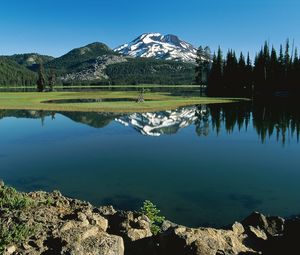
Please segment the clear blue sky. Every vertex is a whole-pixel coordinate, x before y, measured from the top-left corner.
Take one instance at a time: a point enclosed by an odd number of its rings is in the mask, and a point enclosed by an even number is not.
[[[0,6],[0,55],[17,53],[34,52],[56,56],[60,56],[73,48],[82,46],[91,42],[100,41],[111,47],[115,47],[125,42],[130,41],[142,33],[147,32],[173,33],[196,46],[203,45],[209,45],[214,51],[219,44],[223,49],[233,48],[237,50],[250,51],[252,55],[266,39],[277,47],[288,37],[295,40],[296,44],[300,46],[300,0],[166,0],[54,0],[3,0]]]

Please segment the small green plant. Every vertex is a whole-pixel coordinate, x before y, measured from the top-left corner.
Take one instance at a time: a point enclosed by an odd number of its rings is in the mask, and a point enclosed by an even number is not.
[[[14,188],[5,186],[1,186],[3,187],[0,187],[0,209],[3,210],[17,210],[26,208],[29,206],[34,204],[34,201],[28,197],[26,195],[16,191]]]
[[[8,225],[0,220],[0,254],[2,254],[8,245],[13,244],[18,244],[25,240],[29,237],[34,233],[35,229],[34,227],[29,227],[24,224],[17,224],[11,223]]]
[[[50,206],[54,203],[54,201],[51,197],[47,197],[47,198],[40,201],[39,200],[39,205]]]
[[[151,227],[151,231],[153,235],[156,235],[161,232],[161,225],[165,219],[165,217],[164,216],[160,216],[160,211],[151,201],[147,200],[145,202],[144,200],[143,206],[140,210],[140,212],[148,217],[150,221]]]

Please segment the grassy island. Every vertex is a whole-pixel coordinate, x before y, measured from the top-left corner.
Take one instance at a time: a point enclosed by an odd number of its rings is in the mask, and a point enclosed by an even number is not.
[[[70,111],[93,112],[142,112],[151,111],[172,109],[183,106],[201,104],[230,103],[246,99],[221,98],[201,97],[195,97],[175,96],[170,93],[153,92],[145,93],[144,98],[146,102],[136,103],[140,93],[136,91],[121,91],[117,92],[105,91],[96,91],[94,92],[49,92],[45,93],[31,92],[26,93],[18,92],[4,92],[0,93],[0,109],[11,109],[36,110],[59,111]],[[75,102],[69,103],[53,103],[48,101],[59,100],[70,100],[81,99],[99,99],[99,101],[104,98],[103,102],[90,102],[80,103]],[[105,102],[105,99],[119,99],[131,99],[131,101],[123,101]]]

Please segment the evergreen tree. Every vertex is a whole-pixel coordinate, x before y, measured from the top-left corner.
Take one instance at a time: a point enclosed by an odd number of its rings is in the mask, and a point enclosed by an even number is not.
[[[299,94],[300,90],[300,84],[299,86],[300,76],[300,60],[298,56],[298,52],[297,48],[295,49],[294,58],[292,64],[291,72],[290,77],[290,91],[292,95]]]
[[[290,49],[289,40],[287,40],[284,52],[282,44],[278,55],[274,47],[269,48],[269,44],[266,41],[260,51],[256,54],[253,67],[248,53],[246,62],[243,53],[240,54],[239,60],[237,60],[235,52],[233,50],[229,50],[224,61],[222,59],[220,47],[218,51],[218,56],[214,55],[214,59],[212,69],[209,76],[209,94],[215,95],[236,96],[254,95],[269,96],[274,94],[285,95],[287,92],[293,95],[300,92],[300,65],[300,61],[297,50],[292,49],[292,54],[290,54]],[[277,93],[281,91],[285,93]]]
[[[238,63],[238,70],[237,77],[238,75],[237,84],[238,88],[237,95],[242,95],[240,96],[247,95],[248,95],[248,89],[247,68],[245,58],[242,52],[241,51]]]
[[[272,47],[270,59],[269,69],[268,84],[268,89],[271,91],[273,91],[277,89],[275,88],[279,86],[275,84],[277,84],[280,77],[278,74],[280,72],[280,68],[278,60],[276,51],[274,47]]]
[[[50,75],[50,76],[48,80],[49,91],[53,91],[56,80],[56,76],[54,71],[52,69]]]
[[[286,76],[288,75],[288,71],[290,66],[290,60],[289,47],[290,49],[289,43],[289,39],[287,39],[286,44],[284,59],[285,74]]]
[[[252,96],[253,92],[252,90],[253,76],[253,69],[251,61],[249,51],[247,55],[246,73],[246,81],[247,91],[247,95]]]
[[[208,47],[204,47],[206,48],[204,49],[200,46],[198,50],[197,51],[196,66],[195,70],[196,74],[196,84],[202,85],[207,83],[209,69],[210,51]]]
[[[261,51],[257,54],[255,58],[253,74],[254,88],[255,93],[261,94],[264,93],[264,86],[266,82],[266,70],[264,58],[263,49],[261,49]]]
[[[38,77],[37,84],[37,88],[38,92],[40,92],[44,91],[45,87],[45,79],[44,68],[42,63],[40,63],[39,66]]]
[[[197,51],[196,66],[195,70],[196,74],[196,84],[202,85],[203,84],[204,76],[204,68],[203,53],[203,49],[201,45]]]
[[[218,96],[223,94],[223,60],[221,48],[219,46],[217,55],[214,54],[213,59],[212,67],[208,78],[208,91],[207,89],[208,95],[211,95]]]
[[[233,50],[229,50],[227,54],[226,59],[224,63],[223,73],[224,87],[226,91],[226,94],[233,95],[237,94],[238,86],[237,76],[238,74],[238,64],[235,52]]]

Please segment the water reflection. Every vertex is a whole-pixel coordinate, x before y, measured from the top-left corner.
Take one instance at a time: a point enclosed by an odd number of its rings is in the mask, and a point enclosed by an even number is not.
[[[300,125],[299,107],[288,102],[276,101],[267,103],[256,102],[186,107],[171,111],[127,114],[29,111],[0,111],[0,179],[22,191],[30,191],[38,189],[49,191],[56,189],[69,196],[89,201],[96,205],[112,204],[118,209],[137,210],[145,199],[152,200],[169,220],[190,226],[223,226],[245,217],[255,210],[268,214],[287,216],[300,213],[299,166],[300,162],[298,145]],[[266,145],[261,146],[260,141]]]
[[[200,106],[184,107],[174,110],[162,111],[150,113],[117,114],[115,113],[93,113],[71,112],[60,112],[5,110],[0,110],[0,119],[7,117],[28,118],[40,119],[43,126],[44,124],[44,119],[49,116],[54,120],[56,114],[60,114],[76,122],[84,124],[96,128],[103,128],[109,125],[113,122],[117,122],[127,127],[130,127],[142,134],[148,136],[156,136],[176,134],[181,130],[189,126],[194,126],[196,136],[207,136],[211,134],[218,135],[225,130],[229,135],[235,131],[247,131],[250,125],[257,133],[262,143],[266,142],[268,138],[274,138],[283,144],[294,139],[299,141],[300,133],[300,112],[297,106],[289,102],[277,100],[269,103],[255,102],[226,104],[204,105]]]
[[[175,110],[164,111],[151,113],[136,113],[128,115],[122,116],[115,120],[126,126],[131,126],[136,130],[144,135],[153,136],[159,136],[165,134],[175,134],[180,130],[195,123],[199,119],[206,115],[208,111],[208,106],[193,106],[195,107],[182,108]]]

